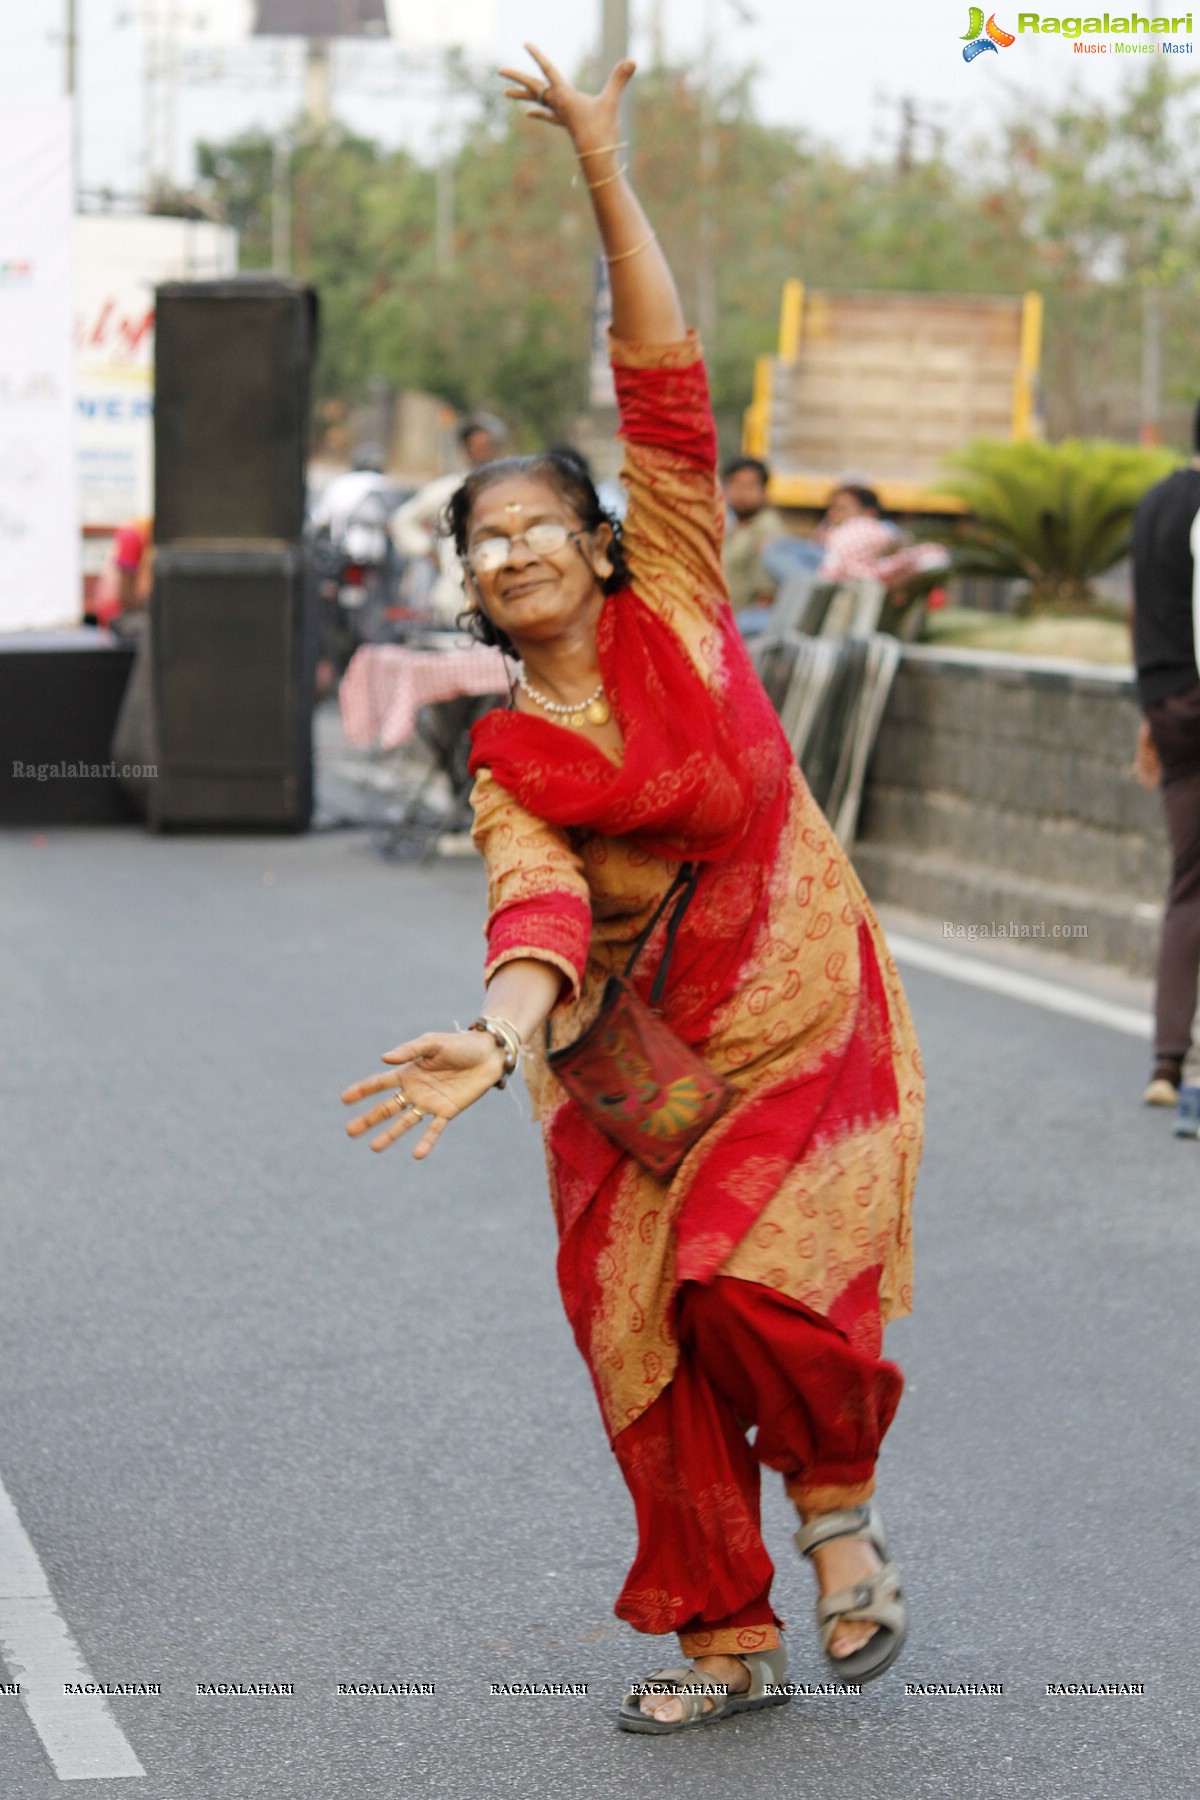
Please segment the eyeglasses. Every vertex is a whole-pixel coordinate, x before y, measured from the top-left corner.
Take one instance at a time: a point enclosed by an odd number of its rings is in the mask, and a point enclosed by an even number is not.
[[[533,525],[511,537],[497,534],[484,539],[471,547],[466,560],[476,573],[491,574],[497,572],[507,562],[513,545],[523,541],[531,554],[538,556],[552,555],[583,534],[578,531],[570,531],[565,523],[557,521],[545,521]]]

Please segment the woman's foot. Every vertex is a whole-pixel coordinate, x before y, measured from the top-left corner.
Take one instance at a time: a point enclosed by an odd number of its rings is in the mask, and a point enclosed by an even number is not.
[[[809,1554],[815,1568],[821,1596],[833,1594],[863,1581],[879,1571],[883,1565],[874,1547],[865,1535],[836,1538],[811,1550]],[[835,1659],[847,1657],[863,1647],[880,1628],[866,1620],[843,1620],[837,1626],[830,1641],[828,1653]]]
[[[745,1692],[750,1687],[750,1673],[742,1659],[735,1656],[716,1655],[693,1658],[690,1666],[699,1674],[725,1684],[731,1693]],[[664,1693],[657,1694],[647,1693],[640,1698],[640,1711],[665,1724],[678,1723],[683,1717],[683,1706],[680,1698]],[[708,1712],[713,1709],[714,1702],[706,1696],[703,1711]]]
[[[873,1502],[837,1508],[810,1515],[795,1536],[796,1548],[815,1563],[820,1593],[815,1611],[823,1653],[841,1682],[855,1684],[877,1678],[892,1666],[902,1649],[908,1632],[908,1613],[896,1565],[891,1562],[882,1517]]]

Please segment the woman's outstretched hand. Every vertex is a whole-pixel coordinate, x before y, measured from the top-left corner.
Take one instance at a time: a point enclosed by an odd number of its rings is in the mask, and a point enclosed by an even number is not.
[[[622,93],[635,71],[636,63],[627,59],[617,64],[599,95],[587,94],[572,85],[546,56],[531,44],[525,44],[526,49],[538,65],[544,79],[509,68],[500,68],[500,75],[514,84],[505,90],[507,97],[527,104],[529,117],[566,128],[577,147],[591,148],[613,145],[619,137],[619,106]]]
[[[386,1052],[381,1060],[392,1066],[385,1072],[356,1083],[342,1093],[343,1104],[351,1105],[374,1094],[387,1093],[387,1100],[351,1121],[346,1132],[353,1138],[386,1121],[386,1128],[370,1141],[372,1150],[381,1151],[415,1127],[426,1126],[412,1153],[419,1160],[430,1154],[447,1123],[493,1087],[503,1071],[503,1055],[493,1038],[481,1032],[468,1030],[448,1033],[429,1033]]]

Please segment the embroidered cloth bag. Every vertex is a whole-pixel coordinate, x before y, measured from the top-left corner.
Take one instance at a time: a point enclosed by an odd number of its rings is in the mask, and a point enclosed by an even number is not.
[[[545,1033],[548,1067],[570,1095],[609,1136],[660,1180],[670,1178],[690,1149],[728,1105],[735,1091],[661,1019],[658,1011],[678,928],[697,885],[699,866],[685,863],[633,948],[622,974],[608,978],[596,1018],[572,1044],[553,1050],[549,1020]],[[663,955],[647,1004],[630,983],[633,969],[656,924],[673,904]]]

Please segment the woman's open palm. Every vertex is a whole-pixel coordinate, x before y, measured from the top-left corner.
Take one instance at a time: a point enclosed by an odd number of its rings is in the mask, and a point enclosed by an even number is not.
[[[387,1123],[385,1129],[371,1141],[371,1149],[381,1151],[413,1128],[426,1124],[413,1153],[418,1160],[428,1155],[447,1124],[496,1084],[499,1073],[497,1047],[491,1036],[471,1030],[448,1033],[429,1033],[385,1053],[382,1060],[392,1066],[386,1071],[349,1086],[341,1095],[344,1104],[351,1105],[374,1094],[387,1093],[387,1100],[351,1121],[346,1133],[355,1138],[375,1126]]]

